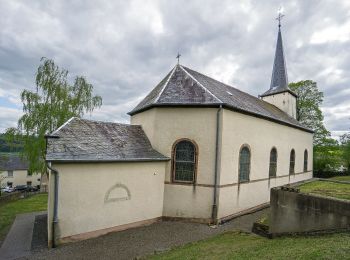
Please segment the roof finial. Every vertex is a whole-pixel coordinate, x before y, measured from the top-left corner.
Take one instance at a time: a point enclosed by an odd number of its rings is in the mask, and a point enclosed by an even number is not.
[[[178,61],[178,65],[179,64],[179,60],[181,56],[182,55],[178,52],[177,56],[176,57]]]
[[[275,19],[278,20],[278,26],[280,29],[281,25],[281,21],[282,19],[285,15],[282,14],[283,9],[280,5],[278,12],[278,17]]]

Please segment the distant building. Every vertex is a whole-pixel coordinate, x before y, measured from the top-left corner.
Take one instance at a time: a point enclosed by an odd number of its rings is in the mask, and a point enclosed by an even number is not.
[[[15,187],[19,185],[27,185],[40,187],[41,179],[41,175],[32,173],[28,169],[28,163],[19,156],[17,155],[0,155],[0,184],[1,188],[8,186],[9,187]]]

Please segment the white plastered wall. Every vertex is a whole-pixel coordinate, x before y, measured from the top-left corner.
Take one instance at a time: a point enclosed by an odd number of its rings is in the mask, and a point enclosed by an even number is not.
[[[163,215],[173,217],[198,218],[207,219],[211,217],[211,210],[213,202],[213,187],[209,187],[214,184],[215,154],[216,136],[216,116],[218,108],[162,108],[153,108],[144,112],[135,115],[131,117],[131,124],[141,125],[152,144],[153,148],[166,156],[171,157],[173,144],[179,139],[186,138],[193,140],[198,146],[198,151],[197,186],[189,185],[179,185],[171,182],[171,162],[167,163],[166,168],[164,202],[164,206]]]
[[[59,174],[58,203],[58,228],[57,235],[58,239],[119,226],[158,218],[162,216],[164,188],[164,166],[165,162],[134,162],[126,163],[119,162],[117,163],[97,163],[53,164],[52,167],[58,170]],[[53,212],[53,179],[54,175],[50,173],[49,189],[50,189],[48,213],[49,227],[49,242],[51,239],[51,224]]]
[[[255,117],[223,109],[220,122],[221,136],[220,142],[221,150],[219,157],[220,168],[219,209],[218,218],[222,218],[241,211],[251,208],[269,201],[269,191],[271,187],[277,186],[310,178],[312,177],[312,134],[290,127]],[[182,138],[189,138],[197,143],[199,150],[197,178],[197,186],[187,185],[178,185],[171,182],[171,162],[167,163],[165,181],[164,208],[163,212],[164,216],[191,218],[210,218],[212,212],[216,137],[216,117],[218,108],[154,108],[133,116],[130,123],[142,125],[154,148],[165,155],[171,157],[172,146],[175,141]],[[238,186],[238,162],[239,150],[242,144],[249,144],[252,154],[250,182]],[[274,146],[278,149],[277,179],[268,179],[270,150]],[[289,157],[292,147],[296,152],[296,162],[295,169],[296,175],[289,176]],[[303,173],[303,156],[305,148],[309,151],[308,168],[309,172]]]
[[[312,174],[313,150],[313,134],[298,129],[286,126],[262,119],[224,109],[223,114],[222,144],[221,155],[220,185],[225,185],[220,189],[219,204],[219,218],[225,217],[238,212],[251,208],[269,201],[270,192],[270,188],[286,184],[311,178]],[[239,151],[243,144],[249,145],[251,152],[251,159],[250,182],[238,185]],[[269,168],[270,152],[273,146],[276,148],[278,153],[277,164],[277,178],[269,179]],[[295,171],[296,175],[289,176],[289,165],[290,153],[293,148],[296,154],[295,167]],[[308,152],[308,171],[303,173],[304,153],[306,148]]]
[[[263,100],[269,103],[274,105],[289,115],[294,118],[296,118],[296,97],[295,97],[291,94],[288,92],[282,92],[284,93],[279,93],[274,95],[270,95],[268,96],[262,97]]]

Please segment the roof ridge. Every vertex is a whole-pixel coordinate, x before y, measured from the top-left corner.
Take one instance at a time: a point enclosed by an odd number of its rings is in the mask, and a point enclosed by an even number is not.
[[[123,123],[115,122],[107,121],[97,120],[82,118],[77,118],[81,121],[85,121],[97,123],[108,124],[116,124],[120,125],[133,126],[140,126],[138,125],[132,125],[128,123]]]
[[[182,65],[179,65],[180,68],[186,73],[195,81],[196,81],[199,86],[200,86],[211,95],[220,102],[223,103],[225,103],[221,100],[215,95],[205,87],[192,75],[184,68],[183,69]]]
[[[65,127],[72,121],[74,120],[72,119],[80,119],[77,117],[73,117],[75,116],[72,117],[69,119],[63,124],[51,133],[50,135],[54,135],[58,133],[59,131]]]
[[[170,80],[174,73],[178,65],[176,65],[173,69],[169,75],[168,79],[167,80],[161,90],[158,94],[154,102],[157,103],[160,97],[164,91],[167,85],[169,84]]]
[[[264,101],[257,97],[249,93],[232,86],[227,84],[227,83],[222,82],[214,78],[208,76],[204,74],[194,70],[187,68],[185,68],[191,70],[205,77],[224,85],[227,87],[228,87],[245,95],[247,95],[257,100],[262,101],[266,103],[268,102]]]

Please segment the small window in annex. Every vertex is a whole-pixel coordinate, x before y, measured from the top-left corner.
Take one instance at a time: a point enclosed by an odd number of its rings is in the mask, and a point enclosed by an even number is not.
[[[32,182],[31,181],[27,181],[27,186],[32,186]]]
[[[173,181],[176,182],[195,183],[195,170],[197,158],[196,157],[196,147],[191,141],[187,140],[182,140],[184,141],[180,141],[175,145],[173,153]]]
[[[246,146],[244,146],[241,150],[239,156],[239,182],[247,182],[249,181],[250,167],[250,158],[251,156],[249,148]]]
[[[293,148],[290,153],[290,165],[289,172],[290,174],[294,174],[295,172],[295,151]]]
[[[276,177],[277,169],[277,152],[276,148],[272,148],[270,153],[270,157],[269,172],[269,177]]]
[[[7,174],[8,172],[8,177],[13,177],[13,170],[8,170],[8,171]]]
[[[307,149],[305,149],[304,154],[304,171],[305,173],[308,169],[308,153]]]

